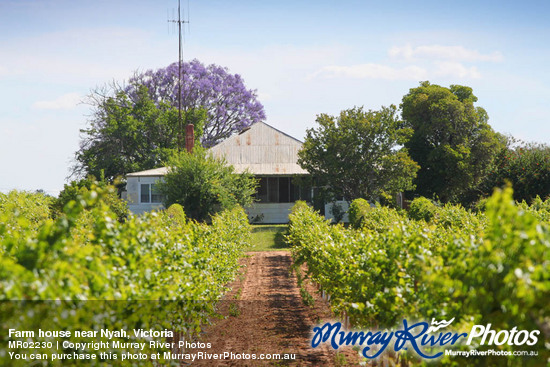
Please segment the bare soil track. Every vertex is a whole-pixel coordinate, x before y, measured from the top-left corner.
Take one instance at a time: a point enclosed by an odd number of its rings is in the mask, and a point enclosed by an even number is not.
[[[296,354],[296,360],[249,360],[229,359],[214,361],[203,360],[194,362],[191,366],[358,366],[358,354],[349,348],[337,353],[324,344],[314,349],[310,346],[312,328],[319,323],[333,319],[328,306],[317,293],[313,285],[304,283],[314,300],[314,307],[304,305],[295,275],[291,270],[292,261],[289,251],[271,251],[267,252],[251,252],[243,261],[242,273],[232,285],[232,290],[221,304],[220,311],[224,318],[216,321],[205,330],[200,342],[211,343],[212,347],[204,352],[222,354],[226,352],[237,354],[254,353],[259,359],[260,354]]]

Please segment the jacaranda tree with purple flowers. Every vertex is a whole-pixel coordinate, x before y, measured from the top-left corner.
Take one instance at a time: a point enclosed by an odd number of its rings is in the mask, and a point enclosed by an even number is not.
[[[178,64],[174,63],[165,68],[135,74],[125,86],[116,83],[96,89],[89,95],[88,102],[92,107],[89,126],[81,131],[82,137],[79,150],[75,153],[76,163],[72,171],[79,176],[93,175],[97,177],[103,176],[111,182],[117,177],[132,172],[158,167],[166,161],[178,147],[178,135],[180,127],[178,120],[178,93],[179,89]],[[240,75],[231,73],[225,68],[213,64],[206,66],[196,60],[182,64],[182,113],[184,125],[192,122],[195,126],[195,135],[204,147],[211,147],[231,135],[265,118],[263,106],[257,99],[256,91],[247,89]]]
[[[201,141],[203,146],[211,147],[230,135],[266,118],[263,106],[257,99],[256,91],[247,89],[241,75],[228,73],[228,69],[214,64],[206,66],[196,59],[190,62],[182,64],[182,106],[185,111],[203,108],[208,112]],[[149,70],[143,73],[138,73],[130,79],[129,93],[133,91],[136,85],[144,85],[148,88],[152,99],[165,101],[176,107],[178,106],[178,63],[173,63],[167,67],[156,70]]]

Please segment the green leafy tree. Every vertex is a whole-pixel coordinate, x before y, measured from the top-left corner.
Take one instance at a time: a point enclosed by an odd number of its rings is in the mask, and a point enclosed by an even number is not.
[[[187,217],[200,221],[208,221],[212,215],[222,210],[230,209],[238,205],[244,206],[249,205],[253,202],[253,196],[256,190],[257,182],[250,173],[236,174],[233,166],[227,164],[225,160],[210,156],[205,149],[197,147],[192,154],[185,152],[174,154],[167,163],[169,171],[158,184],[159,191],[165,196],[164,205],[168,207],[174,204],[179,204],[183,206]]]
[[[448,88],[426,82],[421,83],[419,87],[411,89],[403,98],[401,106],[403,119],[414,132],[410,139],[404,144],[410,155],[420,166],[416,180],[416,193],[429,198],[436,197],[443,201],[460,201],[471,189],[476,187],[487,172],[496,154],[503,143],[502,136],[494,132],[488,123],[488,114],[483,108],[473,106],[477,99],[471,88],[454,84]]]
[[[501,187],[510,182],[514,190],[514,199],[518,201],[524,200],[530,202],[538,196],[544,198],[550,197],[550,148],[548,145],[532,143],[523,143],[518,145],[514,145],[514,141],[510,139],[509,144],[500,151],[490,171],[484,180],[481,188],[486,196],[490,195],[495,187]]]
[[[395,105],[376,111],[366,111],[359,107],[342,111],[338,117],[322,114],[317,117],[316,121],[319,125],[317,129],[308,129],[303,147],[299,154],[298,164],[327,185],[334,197],[343,197],[348,201],[361,197],[374,200],[384,197],[389,197],[400,191],[414,189],[412,182],[419,167],[409,156],[406,149],[401,147],[412,132],[397,118]]]
[[[142,85],[135,85],[131,92],[120,90],[113,96],[108,96],[98,91],[93,94],[89,103],[95,106],[89,128],[81,130],[83,137],[79,150],[76,154],[76,164],[72,171],[78,175],[83,176],[92,175],[96,177],[100,177],[102,170],[105,177],[109,182],[113,182],[117,177],[132,172],[154,168],[159,166],[178,148],[178,111],[171,105],[162,101],[153,100],[149,93],[148,88]],[[206,116],[205,110],[199,108],[186,111],[183,117],[184,123],[193,123],[195,127],[195,135],[197,142],[202,133],[204,120]]]

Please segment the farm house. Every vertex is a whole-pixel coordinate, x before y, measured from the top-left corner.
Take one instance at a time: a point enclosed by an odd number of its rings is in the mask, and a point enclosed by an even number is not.
[[[300,200],[312,201],[312,190],[295,185],[293,178],[299,176],[305,176],[309,174],[297,164],[298,152],[302,146],[302,142],[263,122],[259,122],[238,134],[230,137],[209,150],[215,157],[225,157],[227,163],[233,165],[238,174],[247,170],[260,180],[256,197],[256,201],[252,206],[245,208],[251,221],[263,223],[288,223],[288,214],[295,201]],[[134,213],[141,213],[152,210],[162,208],[162,197],[155,189],[155,183],[167,173],[167,167],[162,167],[144,171],[127,174],[127,198],[130,210]]]

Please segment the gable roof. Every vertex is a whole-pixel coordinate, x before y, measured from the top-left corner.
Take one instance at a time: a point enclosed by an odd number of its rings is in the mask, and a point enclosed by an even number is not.
[[[259,122],[254,124],[249,128],[236,135],[232,136],[213,147],[209,151],[212,155],[220,158],[225,157],[226,161],[235,167],[236,172],[240,173],[246,170],[255,175],[301,175],[309,173],[297,164],[298,156],[298,152],[302,147],[302,142],[279,130],[263,122]]]
[[[164,176],[168,171],[168,167],[159,167],[161,168],[156,168],[143,171],[135,172],[127,174],[127,177],[145,177]]]
[[[208,150],[213,156],[226,159],[227,163],[233,165],[237,173],[241,173],[246,170],[255,175],[304,175],[309,173],[298,165],[298,152],[302,147],[302,142],[295,138],[263,122],[258,122],[237,134],[230,137]],[[168,170],[167,166],[128,174],[127,177],[164,176]]]

